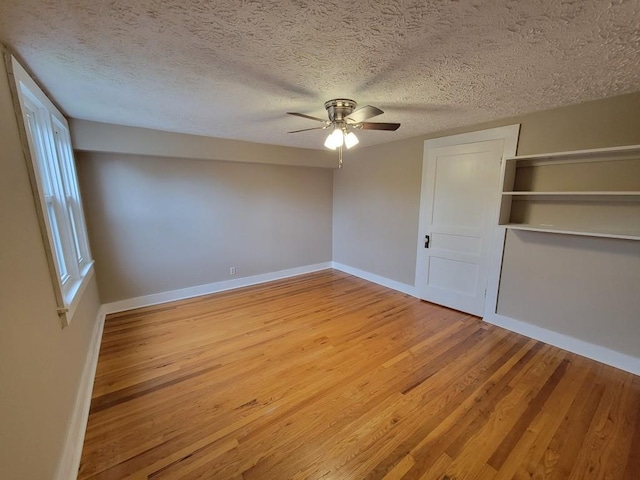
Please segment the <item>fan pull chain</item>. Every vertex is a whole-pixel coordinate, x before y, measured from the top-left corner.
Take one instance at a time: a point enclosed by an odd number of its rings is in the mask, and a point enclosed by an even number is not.
[[[342,166],[342,158],[343,148],[341,145],[339,148],[339,170]]]

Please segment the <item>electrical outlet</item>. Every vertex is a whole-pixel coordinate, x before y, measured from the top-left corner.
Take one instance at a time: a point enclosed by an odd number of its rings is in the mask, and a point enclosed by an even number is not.
[[[236,267],[230,267],[229,272],[230,275],[235,275],[236,273]]]

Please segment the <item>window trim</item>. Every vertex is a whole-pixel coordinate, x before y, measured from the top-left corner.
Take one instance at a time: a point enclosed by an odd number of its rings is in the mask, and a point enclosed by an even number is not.
[[[63,328],[69,325],[94,271],[78,183],[68,123],[66,119],[15,58],[3,49],[24,156],[26,163],[56,302],[57,312]],[[51,218],[50,211],[54,213],[55,218]]]

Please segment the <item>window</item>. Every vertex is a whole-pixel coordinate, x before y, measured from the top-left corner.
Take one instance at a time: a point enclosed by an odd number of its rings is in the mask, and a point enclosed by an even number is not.
[[[58,313],[64,326],[68,325],[79,301],[81,294],[93,271],[91,258],[79,191],[68,124],[63,116],[16,60],[12,57],[11,73],[15,81],[15,94],[24,124],[23,136],[29,148],[30,156],[28,163],[38,213],[44,238],[58,306]]]

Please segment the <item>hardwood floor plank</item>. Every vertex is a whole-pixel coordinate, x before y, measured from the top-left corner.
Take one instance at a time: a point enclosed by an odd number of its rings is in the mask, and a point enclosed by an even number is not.
[[[529,406],[525,415],[529,415],[534,408],[538,411],[531,418],[529,426],[522,431],[515,445],[507,452],[500,450],[511,438],[512,431],[505,438],[488,463],[496,470],[495,480],[505,480],[520,476],[524,473],[523,466],[532,463],[537,463],[549,444],[588,376],[589,369],[564,360],[565,371],[561,379],[555,378],[546,384]],[[540,398],[540,393],[547,388],[553,381],[557,384],[548,395],[543,406],[539,407],[536,401]],[[496,452],[506,457],[497,457]],[[496,457],[503,462],[496,461]]]
[[[409,479],[420,478],[422,472],[430,466],[436,459],[441,454],[455,442],[459,440],[461,432],[466,432],[467,441],[477,429],[486,422],[495,407],[512,389],[508,384],[515,375],[536,358],[544,344],[530,340],[518,350],[511,351],[512,357],[507,359],[502,357],[495,362],[489,370],[491,374],[481,385],[472,385],[477,389],[470,388],[470,393],[462,392],[459,398],[452,399],[449,407],[443,411],[441,416],[434,418],[432,422],[425,422],[417,438],[409,440],[408,444],[414,444],[411,451],[416,463],[404,478]]]
[[[633,389],[633,379],[627,378],[624,383],[623,392],[621,396],[615,412],[615,416],[611,415],[616,423],[613,437],[610,443],[610,455],[608,460],[604,465],[610,465],[606,474],[613,478],[622,478],[625,474],[625,468],[629,458],[632,455],[638,455],[638,452],[632,452],[632,445],[634,433],[634,428],[637,428],[637,420],[640,415],[640,398],[638,389]],[[637,477],[640,472],[636,470],[635,474]]]
[[[639,378],[495,327],[463,313],[433,305],[337,271],[328,270],[261,285],[110,315],[105,324],[79,479],[178,479],[257,480],[304,479],[469,480],[597,478],[595,474],[631,480],[640,469],[637,451],[640,446],[640,383]]]
[[[625,468],[623,476],[623,480],[632,480],[637,477],[640,470],[640,377],[634,377],[632,380],[632,386],[633,394],[635,397],[635,407],[636,415],[635,422],[633,425],[633,437],[630,443],[628,457],[625,463]]]
[[[539,414],[551,395],[563,378],[569,365],[569,361],[566,359],[561,362],[548,380],[529,403],[525,411],[521,414],[516,423],[502,440],[500,444],[496,449],[489,459],[487,463],[497,471],[501,469],[506,459],[511,453],[515,445],[529,427],[530,428],[533,421]]]
[[[451,367],[460,370],[457,372],[442,368],[437,374],[432,377],[434,383],[439,386],[441,390],[446,390],[451,388],[452,380],[466,371],[471,367],[471,363],[468,358],[468,363],[461,362]],[[423,394],[422,396],[417,394],[412,398],[406,396],[400,401],[395,401],[396,408],[405,408],[410,405],[417,404],[425,405]],[[334,431],[338,426],[334,423],[331,430],[326,433],[330,436],[323,436],[316,434],[315,440],[317,444],[321,439],[328,447],[334,443],[336,435]],[[384,400],[384,398],[372,398],[366,405],[359,408],[359,411],[374,411]],[[401,384],[397,384],[398,375],[384,383],[385,389],[395,391],[401,391],[403,388]],[[429,385],[429,391],[425,393],[439,401],[440,396]],[[435,356],[435,360],[440,356],[448,352],[434,348],[430,353]],[[389,437],[385,437],[385,446],[378,446],[379,449],[387,449],[394,444]],[[347,457],[353,459],[359,454],[356,450],[352,452],[344,452]],[[347,429],[358,425],[358,417],[354,421],[344,427]],[[360,443],[356,446],[359,449],[372,447],[366,443]],[[349,436],[349,434],[339,432],[337,436]],[[247,472],[246,476],[249,477],[255,473],[251,472]],[[412,366],[407,370],[412,370],[416,367]],[[438,376],[444,377],[440,382]],[[319,450],[322,451],[324,447],[320,446]],[[438,365],[436,360],[432,365]],[[475,357],[472,361],[478,361]],[[399,425],[393,425],[396,429]],[[368,440],[375,440],[375,437]],[[378,412],[378,417],[382,417]],[[265,476],[264,471],[261,476]],[[342,467],[342,463],[338,466]],[[260,478],[259,474],[256,478]]]
[[[394,466],[383,478],[383,480],[399,480],[415,465],[415,461],[411,455],[406,455],[403,459]]]
[[[595,382],[596,376],[594,371],[597,367],[587,365],[583,368],[588,369],[588,374],[569,409],[554,434],[542,455],[537,462],[535,458],[527,464],[522,464],[520,477],[527,478],[541,478],[553,480],[568,478],[584,439],[603,392],[603,387]]]
[[[492,391],[492,382],[503,372],[509,370],[509,363],[529,353],[534,341],[525,347],[526,339],[520,338],[513,343],[505,341],[502,349],[496,348],[488,355],[482,357],[473,368],[467,370],[467,378],[472,381],[451,384],[447,391],[452,395],[432,393],[435,398],[442,397],[445,402],[433,402],[434,407],[429,406],[429,410],[422,416],[421,421],[416,422],[417,427],[413,433],[405,435],[404,441],[398,446],[394,452],[372,470],[367,478],[377,478],[408,451],[413,455],[416,468],[412,468],[413,475],[408,475],[404,478],[415,478],[426,465],[430,464],[451,440],[453,432],[464,429],[464,421],[463,412],[469,412],[473,406],[478,406],[480,398],[496,400],[488,392]],[[499,386],[494,391],[501,391]],[[504,347],[510,347],[506,351]]]
[[[442,453],[433,464],[429,466],[429,468],[421,473],[419,480],[431,480],[435,479],[440,480],[454,480],[453,478],[446,474],[451,463],[454,460],[445,453]]]
[[[618,381],[604,390],[599,404],[593,417],[582,448],[579,452],[573,469],[568,479],[573,480],[585,480],[605,478],[617,478],[613,473],[620,466],[608,461],[614,449],[622,448],[626,450],[626,446],[615,442],[616,432],[621,426],[623,420],[619,406],[624,400],[624,385],[625,381],[631,382],[631,377],[617,370],[614,374]]]
[[[236,439],[231,439],[224,442],[220,445],[213,448],[209,445],[200,449],[192,451],[187,455],[149,474],[147,479],[154,480],[164,478],[170,479],[173,478],[184,478],[188,475],[199,470],[204,466],[210,467],[210,463],[231,450],[238,447],[238,443]]]
[[[526,410],[528,404],[535,395],[558,369],[564,358],[564,353],[558,353],[549,348],[543,347],[540,352],[540,360],[526,369],[527,375],[517,383],[512,380],[508,383],[511,388],[500,400],[490,407],[486,414],[475,418],[473,422],[465,429],[461,431],[452,443],[447,447],[446,451],[454,460],[454,465],[460,465],[461,472],[467,471],[471,465],[486,463],[499,444]],[[513,377],[518,378],[522,371]]]

